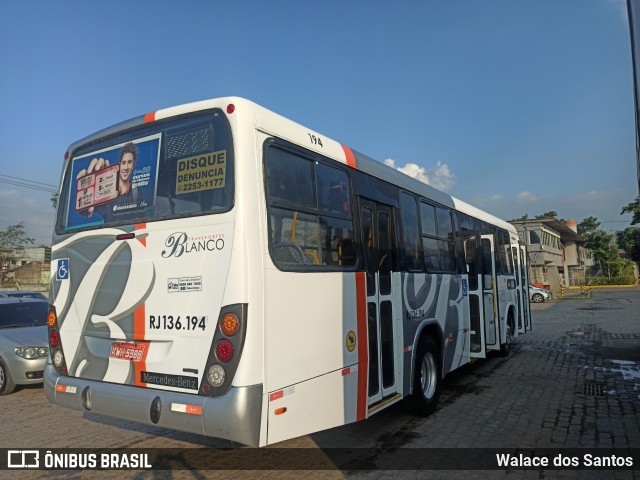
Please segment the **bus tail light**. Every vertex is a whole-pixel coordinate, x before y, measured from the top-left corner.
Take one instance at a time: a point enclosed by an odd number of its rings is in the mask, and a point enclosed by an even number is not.
[[[209,385],[213,386],[213,387],[217,388],[221,387],[224,383],[225,379],[225,372],[223,367],[217,364],[210,366],[207,373],[207,378]]]
[[[224,394],[229,390],[240,360],[245,338],[247,319],[247,304],[235,304],[221,308],[205,371],[201,380],[199,394],[210,396],[219,396]]]
[[[231,313],[227,313],[222,319],[220,323],[220,328],[222,332],[225,336],[230,337],[236,334],[238,330],[239,326],[239,322],[238,318],[235,314]]]
[[[218,359],[222,362],[227,363],[233,358],[233,346],[229,340],[223,339],[217,343],[216,348],[216,355]]]
[[[49,311],[47,320],[48,326],[48,336],[52,362],[54,366],[61,374],[66,375],[68,372],[66,365],[64,354],[62,350],[61,340],[59,332],[57,314],[54,306],[50,304],[49,307]]]

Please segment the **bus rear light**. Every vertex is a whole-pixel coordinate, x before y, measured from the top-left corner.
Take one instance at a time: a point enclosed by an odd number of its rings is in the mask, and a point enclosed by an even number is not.
[[[222,362],[229,362],[233,357],[233,346],[230,341],[224,339],[219,341],[216,347],[216,355],[218,359]]]
[[[52,361],[54,366],[59,369],[64,365],[64,356],[61,351],[61,350],[57,349],[53,352],[52,357]]]
[[[55,349],[59,346],[60,340],[59,334],[54,330],[53,329],[50,333],[49,340],[50,346]]]
[[[56,325],[57,320],[57,316],[54,309],[50,309],[48,315],[48,324],[49,328],[54,328]]]
[[[233,380],[239,365],[242,354],[247,328],[247,304],[232,304],[221,307],[217,317],[217,323],[211,343],[206,365],[202,372],[198,394],[211,397],[219,397],[226,394],[232,387]]]
[[[116,240],[126,240],[135,238],[135,234],[132,232],[130,233],[120,234],[116,235]]]
[[[228,114],[232,114],[235,110],[235,108],[236,108],[234,104],[229,104],[226,109],[226,110]]]
[[[230,337],[236,334],[238,330],[239,326],[239,321],[236,315],[232,313],[227,313],[222,319],[220,326],[222,333],[227,336]]]
[[[210,366],[207,373],[207,379],[210,385],[217,388],[221,387],[224,383],[226,374],[224,368],[218,364]]]

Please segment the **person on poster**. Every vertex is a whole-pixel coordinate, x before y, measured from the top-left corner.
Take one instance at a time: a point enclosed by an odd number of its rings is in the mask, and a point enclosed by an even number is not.
[[[132,184],[131,179],[135,166],[138,153],[137,147],[134,143],[130,142],[124,145],[120,153],[118,180],[118,196],[114,199],[104,204],[87,208],[84,214],[90,219],[96,211],[104,220],[106,224],[108,223],[131,218],[130,214],[138,211],[146,205],[139,188]],[[77,174],[77,178],[93,173],[110,166],[108,159],[100,158],[93,158],[90,163],[87,169],[83,169]]]

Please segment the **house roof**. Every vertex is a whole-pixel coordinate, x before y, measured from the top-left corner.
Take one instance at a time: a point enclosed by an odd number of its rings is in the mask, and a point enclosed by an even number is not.
[[[582,236],[575,232],[562,221],[552,218],[543,218],[539,219],[515,220],[510,221],[514,226],[523,225],[542,224],[551,229],[555,230],[560,236],[562,241],[584,242],[585,240]]]

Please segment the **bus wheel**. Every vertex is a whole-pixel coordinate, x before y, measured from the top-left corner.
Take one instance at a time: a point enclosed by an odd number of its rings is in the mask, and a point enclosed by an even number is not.
[[[424,336],[420,341],[417,349],[413,380],[413,394],[406,398],[405,403],[409,412],[417,416],[425,417],[434,412],[438,404],[440,393],[441,378],[440,353],[436,343],[432,337]]]
[[[508,316],[506,338],[506,342],[500,346],[500,357],[507,357],[509,354],[511,349],[511,345],[513,338],[513,334],[515,326],[514,317],[513,313],[510,309]]]

